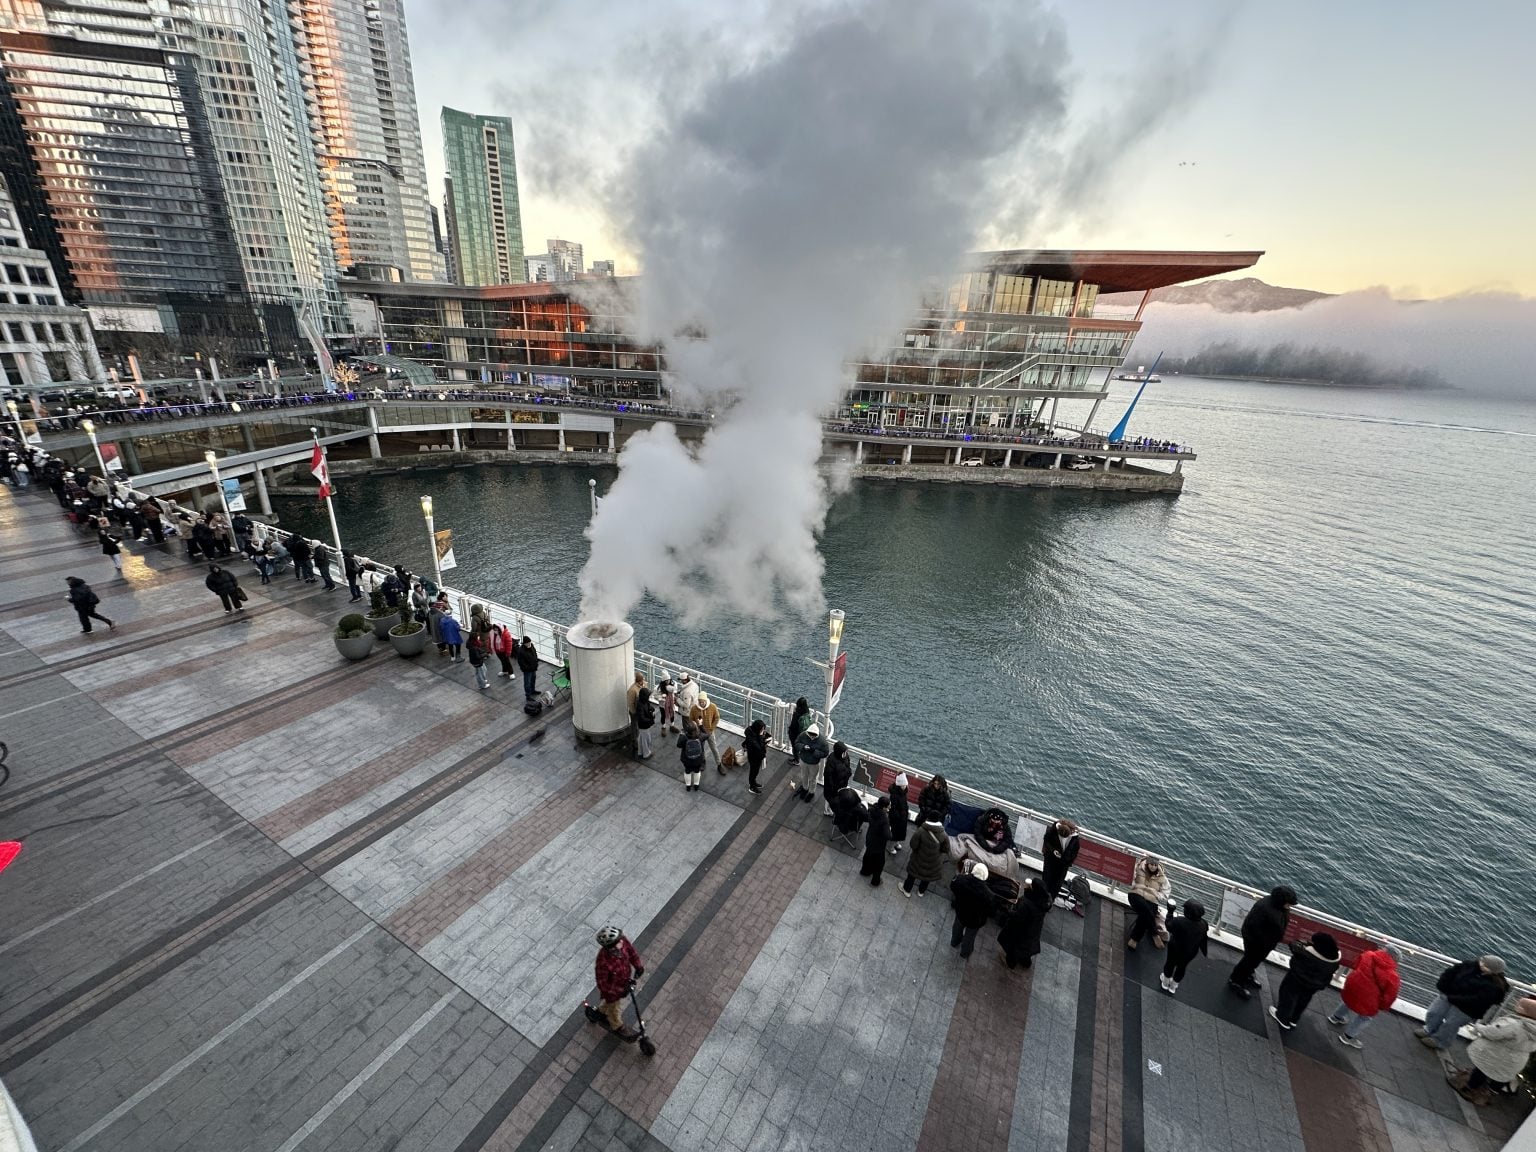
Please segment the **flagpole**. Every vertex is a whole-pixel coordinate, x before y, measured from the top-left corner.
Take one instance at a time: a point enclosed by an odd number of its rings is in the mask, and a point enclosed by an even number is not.
[[[311,430],[315,446],[320,452],[325,478],[323,484],[324,496],[336,551],[336,562],[344,578],[345,576],[346,564],[331,496],[332,487],[329,480],[328,456],[325,448],[320,444],[317,429],[312,426]]]

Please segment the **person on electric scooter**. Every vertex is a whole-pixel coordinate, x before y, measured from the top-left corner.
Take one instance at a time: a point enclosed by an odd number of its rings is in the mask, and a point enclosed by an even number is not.
[[[609,925],[601,929],[595,936],[600,947],[595,962],[596,982],[601,999],[600,1010],[612,1031],[625,1041],[633,1041],[639,1034],[625,1026],[622,1019],[623,1003],[634,980],[645,973],[640,955],[618,927]]]

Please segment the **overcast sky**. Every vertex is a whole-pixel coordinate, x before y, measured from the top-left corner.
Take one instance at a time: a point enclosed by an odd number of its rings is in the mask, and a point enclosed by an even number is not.
[[[1335,292],[1382,285],[1401,296],[1435,296],[1490,289],[1536,295],[1536,147],[1536,84],[1532,78],[1536,9],[1514,3],[1304,0],[1235,6],[1210,2],[1065,4],[1046,2],[1067,33],[1075,79],[1072,114],[1080,137],[1109,150],[1114,162],[1087,196],[1054,206],[1019,235],[1004,204],[992,241],[1017,246],[1267,250],[1254,273],[1271,282]],[[701,73],[772,51],[795,23],[833,0],[405,0],[433,200],[441,200],[440,107],[510,116],[515,125],[525,246],[536,253],[550,236],[581,241],[588,261],[615,256],[622,272],[639,269],[608,208],[623,192],[624,161]]]

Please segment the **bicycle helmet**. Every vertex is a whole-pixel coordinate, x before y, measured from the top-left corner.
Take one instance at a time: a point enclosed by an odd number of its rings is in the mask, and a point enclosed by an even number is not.
[[[597,942],[604,947],[609,947],[618,942],[622,936],[622,932],[618,927],[609,925],[602,928],[596,935]]]

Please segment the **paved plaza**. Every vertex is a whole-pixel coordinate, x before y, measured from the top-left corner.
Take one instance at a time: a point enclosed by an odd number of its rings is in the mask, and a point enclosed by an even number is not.
[[[512,682],[477,692],[469,664],[400,659],[386,646],[356,665],[340,659],[329,636],[347,596],[281,576],[269,589],[242,570],[249,610],[227,617],[179,546],[128,546],[123,579],[44,493],[0,490],[0,727],[13,775],[0,792],[0,838],[26,844],[0,882],[0,1073],[45,1152],[524,1152],[558,1150],[970,1152],[1494,1152],[1517,1121],[1512,1102],[1477,1111],[1456,1096],[1403,1017],[1376,1020],[1360,1053],[1342,1047],[1322,1019],[1338,1000],[1325,993],[1296,1031],[1283,1034],[1267,1013],[1280,972],[1247,1004],[1224,992],[1230,952],[1196,963],[1175,1000],[1157,989],[1161,953],[1123,949],[1124,910],[1097,900],[1085,918],[1053,911],[1034,970],[1007,972],[987,931],[968,964],[949,948],[946,896],[901,897],[898,856],[879,890],[859,880],[857,858],[829,843],[828,820],[786,790],[783,754],[771,755],[763,796],[750,796],[744,775],[706,773],[703,793],[684,793],[666,746],[646,765],[575,741],[567,701],[530,720]],[[594,931],[620,923],[646,957],[642,993],[658,1054],[650,1060],[586,1022],[579,1003],[593,992]],[[65,576],[89,579],[118,628],[81,635],[65,598]]]

